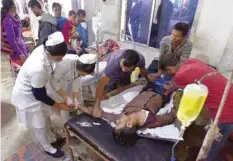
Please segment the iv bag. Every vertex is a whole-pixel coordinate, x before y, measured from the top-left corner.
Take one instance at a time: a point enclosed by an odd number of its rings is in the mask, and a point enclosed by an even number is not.
[[[184,127],[188,127],[198,116],[203,107],[203,106],[208,95],[208,89],[205,85],[201,84],[190,84],[186,86],[184,90],[183,95],[180,102],[179,108],[177,113],[177,117],[181,122]]]

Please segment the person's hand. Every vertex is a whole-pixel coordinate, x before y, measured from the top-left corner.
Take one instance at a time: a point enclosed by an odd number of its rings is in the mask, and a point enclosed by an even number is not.
[[[102,99],[103,100],[108,100],[110,96],[107,94],[103,96]]]
[[[77,98],[75,98],[73,102],[73,103],[75,107],[75,109],[79,110],[78,109],[79,105],[80,107],[80,104]]]
[[[20,56],[21,61],[24,63],[26,61],[26,57],[22,54]]]
[[[93,111],[93,116],[97,118],[100,118],[101,116],[101,109],[97,107],[95,107]]]
[[[172,82],[170,81],[168,82],[163,85],[164,89],[168,90],[174,86]]]
[[[150,73],[152,74],[148,74],[148,78],[149,82],[154,82],[157,78],[158,77],[162,74],[158,73]]]
[[[74,103],[72,99],[68,96],[67,96],[65,100],[65,101],[67,105],[67,106],[72,107],[74,107]]]
[[[58,109],[67,111],[71,111],[75,109],[73,108],[68,106],[64,103],[55,103],[53,106]]]

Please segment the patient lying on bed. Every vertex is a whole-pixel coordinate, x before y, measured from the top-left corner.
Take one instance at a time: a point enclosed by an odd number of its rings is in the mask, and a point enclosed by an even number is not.
[[[164,107],[165,104],[169,102],[171,97],[171,93],[166,93],[166,91],[163,87],[164,84],[167,83],[168,78],[164,77],[159,79],[156,82],[152,83],[148,83],[144,89],[134,98],[128,103],[125,106],[121,114],[117,114],[107,113],[102,111],[102,118],[112,121],[116,123],[115,132],[117,134],[122,134],[126,133],[130,131],[130,133],[136,133],[137,128],[152,128],[159,127],[173,123],[176,118],[176,110],[172,108],[171,112],[161,115],[156,115],[159,110]],[[92,115],[92,110],[90,110],[80,107],[81,109],[80,110]]]

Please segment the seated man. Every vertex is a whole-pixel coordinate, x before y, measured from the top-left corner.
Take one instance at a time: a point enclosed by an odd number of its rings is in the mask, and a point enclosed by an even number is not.
[[[170,36],[167,36],[162,39],[160,43],[160,57],[163,55],[167,54],[171,54],[176,56],[177,60],[178,58],[180,62],[181,61],[188,59],[191,53],[192,45],[190,41],[187,38],[189,30],[189,25],[185,23],[180,23],[182,22],[178,23],[174,26]],[[151,80],[154,80],[157,76],[161,74],[161,70],[158,67],[158,59],[154,59],[149,66],[147,70],[149,74],[150,73],[151,73],[149,76]],[[152,73],[156,73],[157,74],[152,74]]]

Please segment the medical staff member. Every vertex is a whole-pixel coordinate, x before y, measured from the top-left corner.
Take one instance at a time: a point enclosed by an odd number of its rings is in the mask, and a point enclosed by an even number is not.
[[[85,54],[79,57],[80,56],[69,54],[67,54],[63,59],[63,61],[57,64],[56,68],[49,84],[48,85],[48,90],[49,96],[50,96],[57,102],[64,102],[69,106],[76,106],[76,108],[79,104],[78,99],[78,91],[80,88],[80,81],[81,77],[91,74],[94,72],[97,58],[97,54]],[[70,117],[70,112],[65,110],[61,110],[60,114],[62,119],[64,123],[67,122]]]
[[[173,75],[174,85],[167,86],[166,88],[169,88],[169,90],[183,89],[189,84],[193,83],[197,80],[199,80],[205,75],[212,72],[217,72],[214,68],[206,64],[199,60],[195,59],[188,59],[183,63],[179,63],[179,60],[174,57],[172,54],[167,54],[160,57],[159,66],[163,71],[169,74]],[[225,143],[233,130],[233,85],[232,83],[222,112],[220,116],[218,126],[220,131],[219,131],[222,135],[221,141],[215,141],[212,146],[207,157],[206,161],[212,161],[219,160],[218,157],[220,150],[224,147]],[[218,110],[224,91],[225,87],[227,83],[227,79],[221,74],[218,74],[211,77],[204,79],[202,83],[207,86],[209,93],[204,106],[210,111],[211,119],[215,119]]]
[[[50,143],[48,139],[48,132],[46,129],[46,121],[49,117],[50,113],[50,106],[67,111],[72,110],[66,104],[62,103],[57,103],[47,95],[45,86],[48,82],[54,71],[56,64],[61,61],[64,56],[67,52],[67,45],[61,32],[55,32],[49,36],[43,41],[43,45],[38,46],[32,53],[26,61],[22,67],[17,77],[13,91],[11,103],[15,105],[19,121],[27,128],[33,129],[40,143],[43,147],[46,153],[51,156],[57,158],[64,156],[64,153],[60,150],[53,147]]]

